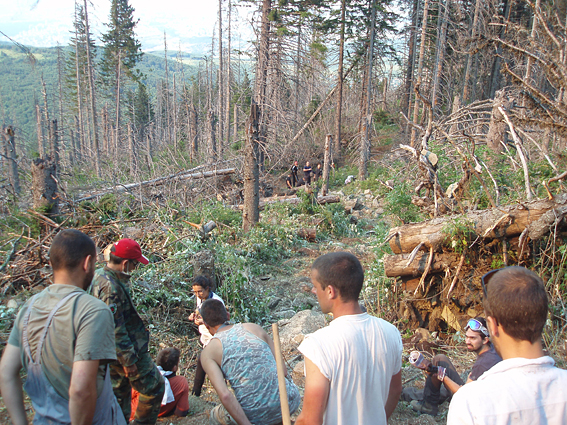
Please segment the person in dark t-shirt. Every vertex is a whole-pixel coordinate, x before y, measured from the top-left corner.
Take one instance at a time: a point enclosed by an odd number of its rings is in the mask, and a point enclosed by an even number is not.
[[[292,189],[294,187],[293,184],[293,177],[291,173],[287,176],[286,181],[286,186],[290,189]]]
[[[465,341],[468,351],[476,353],[478,357],[469,374],[466,383],[462,380],[452,363],[445,355],[436,355],[431,362],[435,369],[440,369],[439,373],[430,373],[426,371],[427,376],[424,391],[424,396],[422,400],[414,400],[410,403],[413,410],[435,416],[438,411],[438,405],[445,400],[441,400],[441,385],[444,384],[450,394],[454,394],[462,386],[470,382],[477,380],[483,373],[502,360],[502,359],[496,352],[490,341],[485,319],[480,317],[469,320],[465,329]]]
[[[310,165],[309,161],[307,161],[303,169],[304,175],[305,184],[308,185],[312,184],[311,183],[311,178],[312,168]]]
[[[292,186],[295,187],[298,185],[298,161],[294,161],[294,163],[291,168],[291,174],[292,182]]]

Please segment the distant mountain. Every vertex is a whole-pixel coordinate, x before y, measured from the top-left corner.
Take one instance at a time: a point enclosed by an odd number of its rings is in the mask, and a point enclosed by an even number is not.
[[[33,56],[35,62],[30,61],[30,56],[18,46],[8,42],[0,42],[0,120],[3,125],[14,125],[18,133],[24,140],[35,144],[37,137],[35,119],[35,105],[36,101],[43,105],[41,82],[42,75],[45,82],[50,113],[53,118],[57,116],[59,94],[57,64],[57,47],[25,47]],[[160,46],[162,50],[146,51],[138,67],[146,77],[145,81],[152,97],[155,93],[157,84],[165,77],[165,63],[163,46]],[[175,71],[180,85],[182,65],[186,81],[195,74],[203,58],[202,54],[189,53],[168,50],[168,62],[171,80]],[[67,56],[69,48],[63,47],[63,54]],[[178,54],[182,64],[176,60]]]

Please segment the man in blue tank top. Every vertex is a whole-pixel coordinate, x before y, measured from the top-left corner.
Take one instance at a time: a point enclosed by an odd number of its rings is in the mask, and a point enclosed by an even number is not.
[[[260,326],[251,323],[233,324],[228,323],[228,314],[222,302],[214,299],[208,299],[201,305],[200,312],[204,322],[213,337],[201,354],[201,362],[222,403],[211,411],[211,424],[220,425],[274,425],[282,422],[274,344],[272,340]],[[290,413],[296,412],[300,402],[299,390],[288,376],[286,382]],[[224,379],[229,381],[234,393],[230,392]]]

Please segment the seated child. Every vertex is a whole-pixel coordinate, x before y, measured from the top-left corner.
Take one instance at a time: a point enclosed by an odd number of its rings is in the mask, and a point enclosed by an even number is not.
[[[169,347],[159,351],[156,362],[163,377],[164,375],[166,389],[158,417],[167,416],[173,413],[177,416],[182,417],[186,416],[189,411],[189,403],[188,401],[189,387],[186,377],[176,375],[178,367],[180,352],[177,348]],[[130,421],[134,420],[134,418],[139,398],[139,393],[133,389],[132,392],[132,414]]]

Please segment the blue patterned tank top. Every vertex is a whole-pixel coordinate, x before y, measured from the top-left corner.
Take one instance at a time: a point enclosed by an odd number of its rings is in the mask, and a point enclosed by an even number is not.
[[[222,342],[223,352],[221,369],[224,376],[229,382],[237,399],[251,423],[255,425],[269,425],[282,422],[276,362],[268,343],[248,331],[240,324],[235,324],[231,329],[215,334],[214,338],[218,338]],[[288,396],[290,413],[295,412],[299,406],[300,396],[298,389],[290,379],[286,378],[286,385]]]

